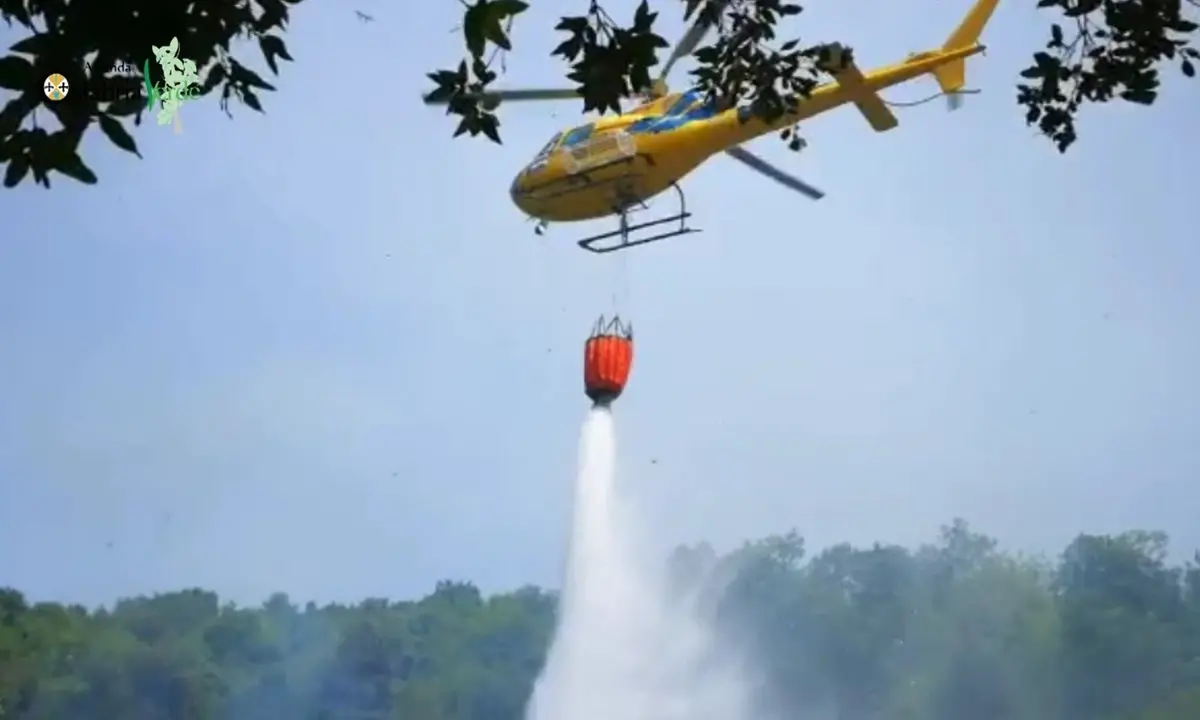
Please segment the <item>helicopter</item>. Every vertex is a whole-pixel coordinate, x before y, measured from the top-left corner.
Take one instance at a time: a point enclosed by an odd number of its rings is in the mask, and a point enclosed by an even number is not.
[[[616,216],[618,229],[577,240],[579,247],[594,253],[608,253],[698,231],[686,223],[692,216],[678,182],[710,158],[722,152],[807,198],[819,201],[825,193],[741,147],[749,141],[846,104],[853,104],[875,132],[886,132],[898,126],[898,119],[879,94],[881,90],[927,75],[933,75],[951,110],[960,106],[965,84],[965,59],[986,51],[978,40],[1000,0],[978,0],[940,49],[910,54],[904,61],[863,73],[843,46],[831,44],[825,68],[834,81],[820,86],[779,119],[767,122],[757,117],[748,105],[722,102],[697,89],[671,94],[665,79],[676,62],[692,54],[712,27],[703,13],[678,42],[639,107],[557,133],[513,180],[509,195],[520,210],[538,222],[537,233],[542,234],[551,222],[573,222]],[[575,89],[515,89],[488,91],[476,96],[487,108],[514,101],[579,100]],[[646,201],[673,188],[680,204],[676,213],[644,222],[630,223],[630,214],[647,208]],[[425,96],[426,104],[447,104],[449,100]]]

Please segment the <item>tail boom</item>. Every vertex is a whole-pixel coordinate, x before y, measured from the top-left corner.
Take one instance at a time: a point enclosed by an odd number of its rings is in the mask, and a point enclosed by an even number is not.
[[[877,69],[865,74],[851,62],[833,74],[837,84],[837,89],[846,94],[845,101],[852,102],[876,132],[885,132],[898,126],[898,119],[878,93],[885,89],[928,74],[933,74],[944,92],[948,94],[961,90],[965,81],[965,58],[983,52],[984,46],[976,44],[968,47],[922,53],[911,56],[906,62]],[[947,76],[944,82],[942,72]]]
[[[795,110],[768,124],[751,117],[745,107],[726,113],[725,132],[720,133],[719,141],[724,146],[740,144],[759,136],[786,128],[795,123],[847,103],[853,104],[875,131],[884,132],[898,127],[898,120],[879,94],[882,90],[925,75],[933,75],[943,93],[951,96],[965,88],[965,59],[981,53],[987,48],[978,41],[1000,0],[978,0],[940,49],[912,54],[905,61],[873,70],[864,74],[853,62],[851,57],[839,54],[827,64],[835,82],[816,88]]]
[[[829,66],[837,85],[844,94],[843,102],[852,102],[876,132],[885,132],[898,126],[898,120],[879,95],[879,91],[926,74],[933,74],[943,94],[952,95],[965,88],[966,58],[984,51],[986,47],[977,42],[1000,0],[978,0],[959,25],[946,40],[941,49],[912,55],[903,63],[875,70],[865,75],[841,48],[837,48]]]

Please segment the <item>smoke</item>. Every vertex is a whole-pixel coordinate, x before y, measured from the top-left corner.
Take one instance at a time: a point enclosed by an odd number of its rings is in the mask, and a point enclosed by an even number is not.
[[[634,508],[623,502],[616,476],[616,447],[613,417],[607,409],[597,408],[590,413],[583,427],[572,536],[558,625],[543,673],[536,683],[527,714],[528,720],[745,720],[751,717],[753,690],[743,667],[729,647],[722,644],[699,608],[701,593],[688,591],[669,581],[665,566],[640,550],[640,524]]]

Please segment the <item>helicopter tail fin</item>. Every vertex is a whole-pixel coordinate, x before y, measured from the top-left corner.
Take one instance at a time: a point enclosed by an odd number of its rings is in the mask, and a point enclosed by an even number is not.
[[[978,46],[978,41],[985,27],[991,18],[999,0],[978,0],[955,30],[947,39],[941,49],[942,53],[957,53]],[[964,55],[935,68],[932,72],[943,93],[953,96],[964,89],[966,82],[966,65]]]

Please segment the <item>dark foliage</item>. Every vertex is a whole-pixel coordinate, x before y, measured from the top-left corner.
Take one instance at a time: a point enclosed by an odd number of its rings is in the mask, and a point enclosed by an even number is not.
[[[1185,12],[1196,8],[1195,0],[1036,0],[1039,7],[1056,14],[1045,51],[1037,52],[1017,87],[1017,103],[1025,109],[1027,123],[1035,126],[1063,152],[1077,140],[1075,117],[1086,104],[1120,100],[1147,105],[1154,103],[1160,86],[1160,68],[1176,63],[1185,77],[1193,77],[1200,52],[1190,45],[1198,25]],[[828,45],[803,46],[798,38],[776,43],[781,20],[801,14],[801,5],[781,0],[659,0],[653,4],[659,12],[681,6],[685,19],[707,13],[719,24],[714,42],[696,51],[692,83],[715,97],[747,102],[767,121],[777,118],[827,76],[821,67]],[[651,12],[649,0],[643,0],[629,26],[616,22],[597,0],[590,0],[587,14],[563,17],[556,29],[568,36],[553,53],[571,64],[567,76],[578,88],[585,110],[620,112],[620,101],[650,87],[650,69],[658,63],[657,51],[669,44],[653,31],[658,12]],[[463,30],[467,55],[456,71],[431,72],[435,97],[453,98],[448,111],[461,118],[456,134],[484,135],[499,143],[498,119],[486,100],[477,99],[499,75],[493,68],[496,58],[512,48],[508,33],[514,18],[529,7],[520,0],[464,0]],[[802,145],[790,136],[794,149]]]
[[[233,54],[238,41],[256,44],[269,68],[278,75],[278,60],[292,60],[282,37],[294,0],[0,0],[0,18],[29,32],[0,59],[0,87],[6,91],[0,115],[0,157],[5,187],[14,187],[28,177],[48,188],[54,172],[91,184],[98,180],[77,150],[84,134],[95,124],[117,148],[139,154],[127,123],[140,124],[147,105],[140,73],[152,48],[179,38],[182,57],[196,61],[201,73],[201,95],[220,91],[220,107],[228,114],[231,97],[261,113],[260,91],[275,88]],[[681,2],[685,19],[707,16],[720,26],[713,43],[697,50],[694,83],[717,97],[746,101],[767,120],[776,117],[824,78],[822,64],[827,46],[803,46],[797,38],[777,43],[778,23],[801,12],[801,5],[783,0],[669,0],[643,1],[629,26],[616,22],[597,1],[590,0],[585,14],[562,17],[556,29],[566,35],[553,54],[569,63],[568,79],[576,84],[584,110],[617,111],[622,99],[649,87],[658,52],[669,44],[653,30],[659,12]],[[1016,91],[1027,120],[1064,151],[1076,140],[1075,117],[1085,105],[1114,99],[1152,105],[1159,93],[1161,68],[1177,64],[1184,76],[1193,77],[1200,54],[1190,43],[1198,26],[1188,18],[1195,0],[1038,0],[1039,6],[1058,14],[1045,50],[1036,53]],[[497,80],[496,58],[513,48],[509,35],[514,19],[529,7],[523,0],[464,0],[463,36],[468,56],[455,69],[432,72],[436,94],[451,99],[449,111],[460,118],[455,134],[483,135],[499,143],[499,119],[488,102],[471,97]],[[48,102],[41,89],[46,77],[54,73],[65,75],[72,89],[62,102]],[[38,113],[53,114],[62,128],[48,130]],[[161,81],[157,66],[151,63],[151,84]],[[792,133],[784,133],[795,149],[804,144]],[[127,67],[135,72],[113,75],[109,69]]]
[[[762,540],[721,558],[706,546],[679,549],[671,558],[670,578],[691,586],[708,578],[720,625],[751,643],[781,717],[862,720],[1196,720],[1200,706],[1200,568],[1167,563],[1165,536],[1142,532],[1076,538],[1054,565],[1001,552],[994,542],[955,521],[935,543],[918,549],[837,546],[806,559],[803,540],[795,534]],[[519,720],[549,644],[556,597],[533,587],[486,598],[471,584],[445,581],[419,602],[368,599],[356,605],[298,606],[280,594],[256,608],[235,607],[200,589],[126,600],[104,610],[30,601],[15,590],[0,590],[0,716],[6,720],[385,720]]]
[[[79,154],[80,139],[95,124],[115,146],[136,155],[138,150],[127,123],[140,124],[148,105],[141,71],[149,60],[151,86],[163,81],[150,49],[179,39],[181,58],[194,61],[200,72],[200,94],[208,95],[220,89],[220,107],[229,115],[229,99],[235,98],[252,109],[263,112],[258,92],[275,88],[235,56],[233,45],[254,43],[273,72],[278,73],[278,60],[292,60],[281,35],[289,19],[289,10],[301,0],[61,0],[0,0],[0,15],[9,25],[30,31],[0,59],[0,85],[8,98],[0,112],[0,166],[5,166],[4,186],[13,188],[28,176],[49,189],[51,173],[56,172],[91,185],[98,179]],[[43,85],[50,74],[65,75],[70,88],[65,99],[51,103],[44,94]],[[62,128],[48,131],[39,120],[39,113],[53,114]]]
[[[1058,23],[1052,25],[1045,51],[1035,53],[1032,64],[1020,73],[1023,79],[1038,82],[1018,84],[1018,103],[1026,108],[1026,123],[1036,126],[1064,152],[1077,138],[1074,120],[1078,110],[1087,103],[1104,103],[1116,98],[1148,106],[1157,100],[1160,85],[1159,69],[1163,65],[1177,63],[1184,77],[1195,77],[1195,61],[1200,60],[1200,52],[1190,44],[1198,25],[1185,17],[1184,9],[1197,7],[1189,0],[1038,0],[1038,6],[1062,13],[1068,30]]]

